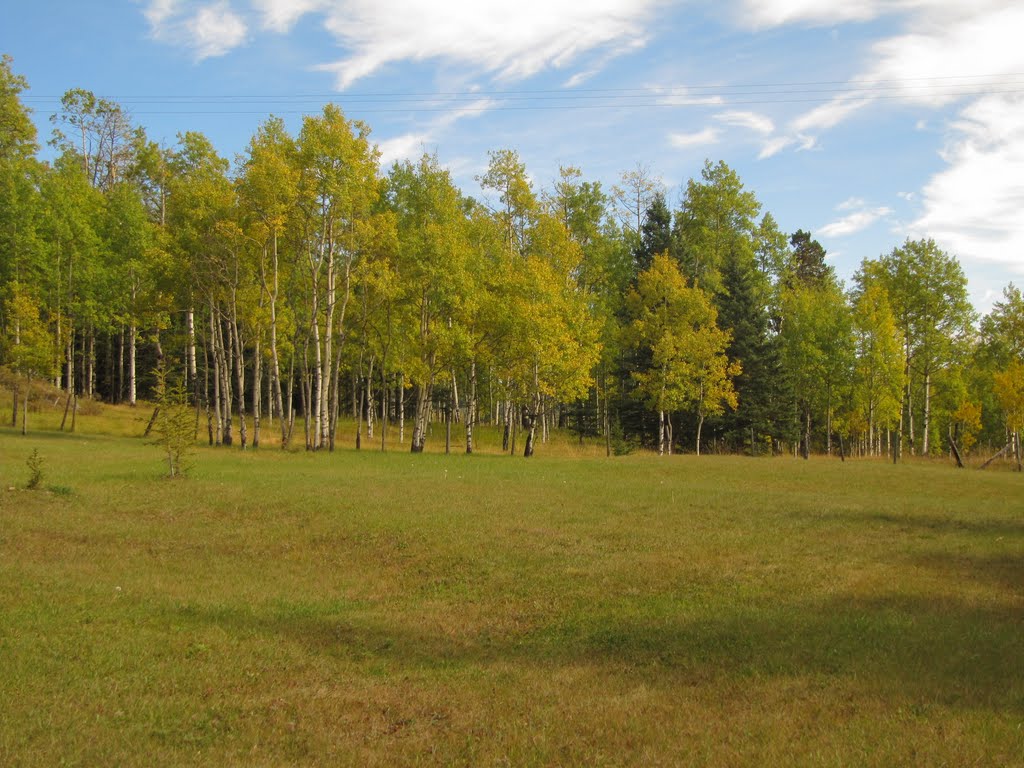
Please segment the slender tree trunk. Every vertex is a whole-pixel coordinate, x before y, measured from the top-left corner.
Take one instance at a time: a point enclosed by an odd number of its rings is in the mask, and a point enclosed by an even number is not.
[[[503,452],[509,451],[512,426],[512,404],[511,400],[507,400],[504,405],[504,409],[503,420],[504,424],[503,433],[502,448]]]
[[[432,379],[428,377],[427,382],[417,388],[416,409],[415,413],[411,449],[411,453],[420,453],[424,451],[426,437],[427,423],[432,395]]]
[[[365,406],[365,397],[366,391],[362,384],[361,378],[356,381],[355,389],[358,393],[358,403],[356,411],[356,424],[357,428],[355,438],[355,446],[357,451],[361,449],[361,439],[363,419],[363,414]]]
[[[663,409],[659,409],[658,424],[658,453],[660,457],[665,454],[665,412]]]
[[[332,368],[331,381],[329,425],[328,447],[330,452],[334,452],[337,430],[337,426],[340,413],[340,373],[341,357],[340,340],[339,346],[334,355],[334,360]]]
[[[90,399],[94,395],[96,384],[96,367],[95,328],[90,324],[87,342],[87,369],[85,383],[86,381],[86,394]]]
[[[65,374],[66,390],[69,394],[74,391],[75,387],[74,360],[74,337],[75,335],[73,326],[69,329],[65,347]]]
[[[524,450],[524,457],[531,457],[534,453],[535,440],[537,428],[537,422],[541,415],[541,395],[539,385],[539,363],[535,361],[534,372],[533,390],[534,390],[532,406],[528,416],[528,428],[526,442]]]
[[[826,443],[826,454],[831,457],[832,453],[832,418],[831,387],[828,388],[826,411],[826,432],[827,436]]]
[[[130,406],[135,407],[137,400],[136,352],[137,340],[137,328],[133,319],[129,327],[128,369],[128,402]]]
[[[215,416],[215,445],[225,444],[225,431],[223,400],[226,395],[222,390],[223,379],[222,374],[222,350],[219,340],[219,323],[216,318],[216,309],[211,299],[210,306],[210,334],[209,345],[212,362],[213,400],[213,412]]]
[[[114,402],[118,404],[123,402],[125,390],[125,327],[121,325],[119,331],[118,356],[117,393]]]
[[[242,451],[246,449],[247,445],[246,391],[245,386],[245,370],[244,349],[240,336],[237,318],[237,309],[234,298],[232,301],[232,316],[228,326],[230,340],[233,350],[234,369],[238,392],[239,436]]]
[[[374,417],[375,405],[372,387],[374,363],[374,358],[371,357],[365,385],[366,399],[365,403],[366,407],[367,439],[373,440],[374,435]]]
[[[476,422],[477,400],[477,385],[476,362],[474,358],[470,364],[469,396],[467,414],[465,425],[466,431],[466,454],[473,454],[473,433]]]
[[[12,385],[12,412],[11,427],[12,429],[16,428],[17,423],[19,400],[19,388],[16,383]]]
[[[26,377],[26,384],[23,402],[23,413],[21,435],[27,435],[27,423],[29,407],[29,402],[31,391],[31,374]]]
[[[380,367],[381,375],[381,404],[380,417],[381,451],[386,451],[386,436],[388,420],[388,414],[391,391],[388,385],[386,372],[387,368],[383,359]]]
[[[399,430],[399,443],[404,446],[405,416],[405,396],[404,373],[399,375],[399,399],[398,408]]]
[[[186,361],[188,380],[188,387],[193,393],[194,400],[198,392],[196,349],[196,339],[194,309],[190,307],[186,312],[186,332],[187,336],[186,347]]]
[[[703,413],[699,413],[698,415],[697,434],[696,449],[696,453],[699,457],[701,454],[701,438],[702,428],[704,421],[704,417]]]
[[[253,394],[252,398],[253,408],[253,448],[258,448],[260,440],[260,428],[262,405],[262,353],[259,339],[258,337],[255,343],[253,363],[254,364],[253,383]]]
[[[457,423],[461,421],[460,402],[457,380],[454,369],[451,369],[451,384],[452,388],[451,393],[452,415],[453,420]]]
[[[336,274],[334,252],[332,241],[332,226],[328,219],[328,231],[326,235],[327,292],[326,296],[324,334],[324,350],[320,374],[320,424],[319,445],[322,447],[330,443],[330,401],[329,397],[333,359],[334,317],[336,297]]]
[[[445,418],[445,454],[450,456],[451,450],[451,429],[453,418],[453,408],[454,392],[450,390],[446,399]]]
[[[924,406],[923,429],[922,454],[927,457],[930,453],[930,400],[931,378],[930,371],[926,371],[924,382]]]

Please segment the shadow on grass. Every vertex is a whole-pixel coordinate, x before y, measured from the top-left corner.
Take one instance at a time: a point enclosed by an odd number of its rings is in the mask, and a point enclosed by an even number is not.
[[[181,608],[177,617],[215,626],[234,635],[261,634],[299,645],[311,653],[335,656],[388,674],[478,672],[498,664],[547,667],[589,665],[600,675],[629,675],[650,685],[713,685],[724,681],[812,675],[852,679],[884,696],[898,695],[948,706],[1024,712],[1024,614],[1020,608],[980,608],[952,600],[930,600],[903,597],[865,601],[836,599],[827,602],[750,605],[725,610],[651,610],[642,603],[595,607],[595,611],[534,618],[531,629],[501,633],[477,627],[456,634],[401,615],[391,625],[363,608],[288,604],[253,610]]]
[[[815,521],[834,522],[859,526],[875,524],[892,526],[900,531],[916,531],[936,533],[966,533],[985,536],[1010,536],[1024,538],[1024,518],[1012,519],[1001,517],[984,517],[968,518],[961,514],[944,516],[912,513],[884,512],[824,512],[814,515],[792,512],[790,516],[812,517]]]

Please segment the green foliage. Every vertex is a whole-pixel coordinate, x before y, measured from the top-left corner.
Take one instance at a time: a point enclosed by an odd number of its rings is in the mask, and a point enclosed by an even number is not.
[[[157,359],[174,360],[188,375],[193,405],[208,413],[211,441],[228,444],[236,423],[244,446],[249,419],[257,436],[266,388],[285,447],[296,418],[302,420],[309,449],[333,448],[339,420],[358,391],[381,403],[401,382],[414,393],[418,424],[458,389],[465,409],[478,384],[528,422],[574,414],[578,428],[593,436],[619,423],[630,440],[649,432],[656,403],[691,414],[680,428],[699,431],[706,417],[717,446],[740,451],[769,440],[775,450],[804,432],[804,443],[841,434],[879,449],[882,434],[903,427],[912,447],[938,455],[947,429],[968,429],[966,403],[982,408],[981,441],[998,442],[1005,427],[995,379],[1015,359],[1024,359],[1024,300],[1012,284],[977,331],[960,264],[929,240],[911,241],[862,266],[852,295],[844,296],[821,246],[803,229],[788,236],[725,162],[706,162],[673,211],[656,176],[645,165],[626,172],[608,194],[577,167],[564,167],[547,190],[537,187],[515,149],[492,151],[480,181],[482,203],[465,196],[434,156],[396,165],[384,179],[368,125],[348,119],[335,104],[305,118],[295,136],[278,117],[262,122],[234,169],[206,136],[188,130],[171,149],[152,142],[119,105],[78,87],[67,92],[53,118],[55,157],[44,164],[37,156],[36,131],[22,97],[27,85],[4,56],[0,68],[0,362],[15,373],[16,386],[45,380],[72,393],[113,401],[152,394],[150,370]],[[682,332],[636,343],[635,312],[627,298],[660,253],[668,253],[690,289],[702,290],[712,306],[684,344]],[[685,355],[706,365],[663,365]]]
[[[156,406],[159,410],[153,430],[155,434],[154,444],[162,450],[166,461],[169,478],[184,477],[192,467],[191,460],[195,453],[195,414],[188,401],[188,393],[183,378],[168,382],[165,370],[162,366],[155,369],[156,387]]]
[[[651,268],[639,274],[636,288],[627,296],[627,307],[632,318],[630,333],[634,346],[649,349],[651,362],[650,370],[633,372],[638,392],[652,409],[665,413],[683,409],[695,413],[701,423],[707,416],[721,414],[726,406],[736,408],[737,400],[732,381],[740,372],[742,366],[727,359],[725,351],[730,340],[729,333],[718,328],[716,311],[707,294],[699,288],[689,287],[675,262],[666,253],[654,256]],[[700,451],[700,433],[698,429],[696,450]]]
[[[757,221],[761,207],[754,194],[745,190],[737,174],[723,162],[713,164],[706,160],[699,182],[692,179],[688,182],[680,210],[677,214],[674,229],[683,273],[692,284],[715,296],[723,291],[722,271],[728,257],[745,261],[753,258],[756,243]]]
[[[44,458],[39,454],[38,449],[34,449],[25,462],[29,470],[29,478],[27,482],[26,487],[31,490],[36,490],[42,487],[42,483],[44,478]]]

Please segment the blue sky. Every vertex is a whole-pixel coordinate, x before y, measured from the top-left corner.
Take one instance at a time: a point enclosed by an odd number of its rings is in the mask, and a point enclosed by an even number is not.
[[[79,86],[121,103],[154,139],[172,146],[179,131],[201,130],[229,159],[240,153],[260,122],[274,112],[297,131],[303,113],[316,112],[329,100],[370,125],[386,161],[435,151],[467,194],[480,195],[474,178],[486,167],[488,149],[517,149],[539,189],[551,185],[561,165],[574,165],[607,188],[639,164],[663,182],[671,205],[707,159],[729,163],[786,232],[807,229],[822,242],[841,277],[848,279],[862,259],[888,252],[907,238],[932,237],[962,261],[975,305],[985,311],[1009,281],[1024,284],[1024,45],[1024,4],[1002,0],[861,0],[856,3],[819,0],[727,0],[715,3],[644,0],[532,0],[442,3],[407,0],[128,0],[93,3],[46,0],[36,3],[6,2],[0,45],[32,87],[26,96],[45,141],[51,130],[47,119],[65,90]]]

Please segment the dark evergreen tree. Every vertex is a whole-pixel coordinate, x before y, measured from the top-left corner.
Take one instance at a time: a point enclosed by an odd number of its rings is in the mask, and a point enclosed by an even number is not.
[[[649,270],[656,254],[672,251],[672,216],[666,204],[663,194],[657,193],[646,211],[643,223],[640,230],[640,240],[634,251],[634,266],[633,279],[641,272]]]
[[[790,243],[792,247],[792,263],[789,276],[791,284],[801,284],[811,286],[821,286],[833,271],[831,267],[825,263],[826,251],[820,243],[812,238],[810,233],[799,230],[791,236]]]
[[[728,359],[740,361],[742,371],[734,382],[739,404],[735,411],[725,413],[716,425],[730,450],[764,453],[778,440],[786,439],[792,430],[787,429],[788,415],[792,408],[788,406],[786,379],[781,364],[777,340],[770,330],[770,321],[766,298],[769,292],[767,277],[759,271],[753,261],[732,255],[724,262],[722,274],[724,291],[718,298],[719,325],[732,333],[732,340],[727,350]]]

